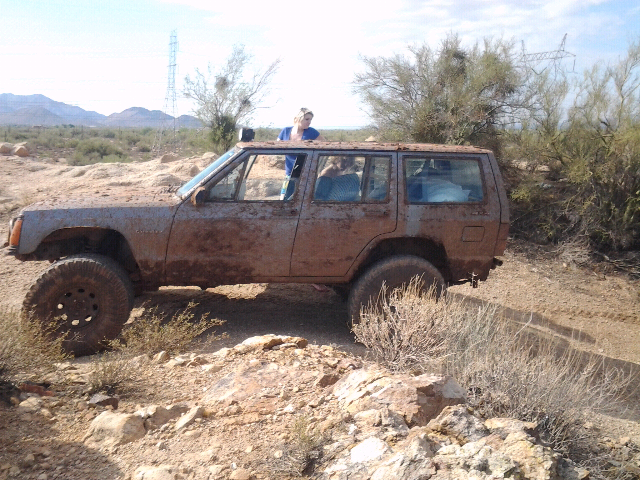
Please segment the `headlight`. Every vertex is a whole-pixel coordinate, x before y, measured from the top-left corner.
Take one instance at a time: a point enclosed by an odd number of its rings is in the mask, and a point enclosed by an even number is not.
[[[9,249],[11,253],[17,252],[20,240],[21,230],[24,216],[20,215],[20,216],[12,218],[9,223]]]

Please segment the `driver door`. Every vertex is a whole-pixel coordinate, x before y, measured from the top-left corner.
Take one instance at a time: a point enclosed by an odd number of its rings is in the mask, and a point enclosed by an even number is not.
[[[284,178],[284,156],[272,151],[260,152],[248,152],[204,186],[204,202],[196,204],[186,200],[179,208],[176,214],[167,251],[166,271],[169,284],[209,286],[228,284],[259,282],[288,275],[292,248],[299,217],[302,195],[296,191],[286,197],[281,194]],[[307,155],[298,154],[298,160],[302,166]]]

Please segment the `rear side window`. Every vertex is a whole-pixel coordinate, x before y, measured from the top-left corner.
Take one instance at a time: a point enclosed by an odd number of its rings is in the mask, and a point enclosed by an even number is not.
[[[385,156],[359,155],[320,155],[314,189],[313,200],[324,202],[358,202],[373,203],[387,201],[389,197],[389,185],[391,162],[391,157]]]
[[[482,202],[484,197],[481,170],[479,160],[474,158],[451,158],[413,157],[409,158],[405,157],[404,162],[404,167],[406,191],[406,197],[409,203],[455,203]]]

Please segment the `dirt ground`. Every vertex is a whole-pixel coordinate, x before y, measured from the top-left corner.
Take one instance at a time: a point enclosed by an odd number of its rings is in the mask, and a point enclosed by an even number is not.
[[[557,255],[554,251],[513,241],[509,243],[502,266],[491,272],[489,279],[474,289],[467,285],[450,287],[451,293],[480,301],[497,304],[504,313],[515,321],[529,324],[534,328],[564,340],[572,347],[598,354],[628,370],[637,372],[640,368],[640,282],[624,275],[579,267]],[[206,312],[225,321],[223,329],[229,336],[214,347],[234,346],[250,336],[268,334],[299,336],[316,345],[329,345],[356,355],[366,355],[364,347],[356,344],[346,322],[347,314],[346,306],[334,292],[319,292],[309,285],[282,284],[252,284],[220,287],[203,291],[198,288],[164,288],[137,298],[132,316],[139,315],[142,309],[154,306],[167,313],[183,309],[191,300],[198,304],[196,313]],[[0,156],[0,239],[7,240],[8,219],[26,205],[40,199],[80,194],[101,195],[122,190],[136,189],[166,191],[167,186],[189,177],[209,162],[210,158],[192,158],[166,162],[155,160],[145,163],[103,164],[81,167],[68,166],[64,160]],[[20,262],[2,252],[0,256],[0,308],[18,309],[30,284],[49,264],[45,262]],[[627,418],[632,423],[618,423],[621,419],[611,419],[611,425],[622,435],[627,432],[640,439],[639,418]]]

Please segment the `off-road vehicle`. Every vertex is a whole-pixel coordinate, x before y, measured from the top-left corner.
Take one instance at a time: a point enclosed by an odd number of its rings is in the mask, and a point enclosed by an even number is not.
[[[265,282],[309,283],[329,285],[348,298],[348,313],[357,322],[361,306],[377,295],[384,282],[388,291],[421,274],[424,285],[435,284],[440,291],[449,284],[484,281],[504,251],[509,227],[507,200],[498,166],[491,151],[475,147],[422,144],[291,142],[240,142],[176,191],[136,197],[129,194],[40,202],[26,208],[10,222],[8,250],[20,260],[48,260],[54,262],[29,288],[22,311],[48,324],[57,320],[60,332],[66,334],[65,348],[79,356],[99,350],[105,340],[117,337],[132,308],[135,294],[162,286],[198,286],[205,288],[226,284]],[[295,163],[291,175],[285,179],[284,166],[286,156]]]

